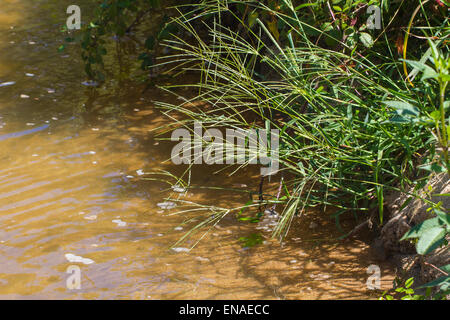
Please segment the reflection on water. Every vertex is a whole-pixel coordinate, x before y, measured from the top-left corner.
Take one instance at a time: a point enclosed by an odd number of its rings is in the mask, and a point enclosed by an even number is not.
[[[85,86],[79,55],[74,47],[62,53],[55,50],[61,43],[60,25],[65,21],[65,9],[70,1],[2,0],[0,11],[0,136],[0,298],[38,298],[219,299],[250,299],[365,298],[373,296],[366,290],[367,266],[373,263],[363,242],[355,241],[341,243],[309,241],[335,234],[334,226],[326,220],[316,220],[322,228],[310,229],[312,214],[297,222],[289,238],[283,245],[270,241],[250,249],[241,247],[238,239],[254,231],[254,227],[239,223],[231,215],[214,228],[193,251],[167,249],[190,228],[185,223],[190,215],[171,215],[177,208],[162,210],[160,205],[168,195],[180,194],[160,182],[139,180],[144,173],[160,169],[181,173],[181,169],[164,162],[170,155],[170,145],[156,142],[149,131],[167,121],[153,108],[152,99],[167,99],[159,92],[151,89],[143,96],[141,87],[132,83],[111,81],[99,89]],[[245,184],[256,190],[258,181],[250,172],[244,177],[226,178],[213,176],[211,168],[201,167],[194,170],[194,182],[204,186]],[[194,188],[182,196],[189,200],[231,206],[248,201],[240,195]],[[68,267],[74,264],[80,266],[82,289],[70,291],[66,285]],[[393,276],[387,265],[382,267],[384,287],[389,286]],[[89,1],[78,1],[86,8]]]

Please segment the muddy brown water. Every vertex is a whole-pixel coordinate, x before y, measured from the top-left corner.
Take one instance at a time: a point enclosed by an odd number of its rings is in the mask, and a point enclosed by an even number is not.
[[[177,196],[162,182],[142,180],[137,171],[170,170],[178,174],[183,170],[166,161],[170,156],[170,144],[155,139],[150,130],[168,121],[155,109],[152,100],[165,100],[164,94],[153,89],[142,94],[142,87],[131,80],[121,81],[110,80],[104,87],[95,89],[81,85],[84,80],[79,53],[73,46],[62,52],[56,50],[62,43],[63,35],[58,31],[66,18],[65,10],[71,1],[2,0],[0,8],[0,84],[15,82],[0,87],[0,299],[230,299],[366,299],[378,296],[366,288],[367,267],[374,263],[381,265],[382,289],[390,288],[394,274],[390,267],[374,262],[364,241],[350,240],[342,243],[316,240],[338,236],[333,223],[324,212],[311,212],[296,220],[284,244],[269,239],[270,234],[264,232],[265,244],[243,249],[239,239],[255,232],[254,226],[237,221],[233,216],[225,217],[191,252],[175,252],[169,249],[192,225],[185,223],[190,216],[183,214],[173,215],[178,209],[162,210],[156,205],[168,197]],[[203,186],[239,186],[243,189],[257,189],[259,179],[249,171],[243,176],[226,177],[213,174],[213,168],[202,166],[194,168],[194,183]],[[185,200],[232,207],[247,202],[246,196],[233,192],[194,188],[181,197]],[[72,265],[79,266],[81,273],[81,289],[72,290],[67,287],[68,269]],[[67,253],[93,260],[90,264],[67,261]],[[86,11],[89,1],[78,1]],[[309,228],[312,221],[318,225],[315,229]]]

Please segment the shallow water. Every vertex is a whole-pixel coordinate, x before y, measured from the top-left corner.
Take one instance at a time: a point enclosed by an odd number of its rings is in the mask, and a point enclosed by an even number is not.
[[[282,245],[267,238],[265,244],[243,249],[238,239],[255,232],[254,226],[243,223],[230,216],[218,225],[190,252],[183,249],[168,250],[193,224],[184,224],[191,215],[172,215],[178,208],[163,210],[157,206],[169,196],[177,195],[165,183],[141,180],[143,173],[160,169],[181,173],[182,169],[164,161],[170,157],[170,143],[155,140],[150,130],[169,121],[154,109],[153,101],[169,98],[153,88],[142,94],[143,87],[132,80],[110,81],[101,89],[82,85],[85,80],[79,54],[74,46],[60,53],[56,50],[62,43],[63,36],[59,31],[66,18],[65,9],[72,1],[3,0],[0,9],[0,298],[132,299],[341,299],[373,298],[377,296],[366,289],[367,267],[374,262],[364,241],[350,240],[342,243],[316,240],[338,236],[333,221],[326,218],[327,214],[311,212],[295,222],[287,240]],[[203,167],[194,168],[194,183],[204,186],[231,186],[239,184],[241,189],[257,189],[259,181],[256,172],[230,178],[211,174],[215,168]],[[249,197],[234,193],[207,189],[191,189],[182,198],[186,200],[229,207],[245,203]],[[70,275],[66,271],[73,264],[81,269],[81,289],[69,290],[66,283]],[[391,285],[393,273],[389,266],[380,264],[382,274],[382,288],[387,289]],[[78,1],[85,10],[90,1]],[[313,220],[317,228],[310,229]]]

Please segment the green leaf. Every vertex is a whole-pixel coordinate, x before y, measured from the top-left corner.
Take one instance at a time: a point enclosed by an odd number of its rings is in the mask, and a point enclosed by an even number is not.
[[[419,61],[405,60],[401,59],[401,61],[404,61],[423,73],[421,80],[422,81],[427,79],[432,78],[436,79],[439,75],[434,69],[424,63],[423,63]]]
[[[395,109],[397,114],[403,117],[417,117],[421,114],[418,108],[414,106],[409,103],[400,101],[382,101],[382,103],[386,105]]]
[[[438,173],[445,172],[446,170],[443,166],[436,163],[431,163],[433,164],[428,164],[419,166],[419,170],[420,169],[432,172]]]
[[[430,113],[431,118],[435,120],[436,121],[438,121],[440,118],[440,111],[436,110]]]
[[[445,272],[449,274],[450,274],[450,264],[447,264],[447,265],[439,267],[439,269],[440,269]]]
[[[297,11],[305,7],[311,6],[315,6],[318,4],[316,3],[305,3],[303,4],[302,4],[296,7],[295,10],[296,11]]]
[[[254,11],[248,15],[248,24],[250,28],[252,28],[256,22],[256,18],[257,19],[259,15],[257,11],[256,10]]]
[[[428,253],[432,251],[438,247],[445,240],[446,230],[441,227],[436,227],[426,230],[423,235],[421,235],[418,242],[417,241],[416,249],[418,253],[423,255]]]
[[[359,35],[359,38],[363,45],[367,48],[369,48],[373,46],[374,42],[372,36],[370,34],[363,32],[362,31]]]
[[[410,279],[406,280],[405,285],[406,288],[410,288],[414,282],[414,278],[408,278]]]
[[[423,285],[418,288],[422,288],[429,287],[434,287],[438,286],[443,291],[447,290],[450,286],[450,276],[443,276]]]
[[[440,227],[441,225],[440,221],[438,217],[428,219],[421,223],[413,227],[403,235],[400,241],[405,240],[411,238],[418,238],[428,230],[436,227]]]
[[[440,220],[446,224],[448,226],[450,226],[450,214],[448,214],[438,209],[434,209],[434,211]]]

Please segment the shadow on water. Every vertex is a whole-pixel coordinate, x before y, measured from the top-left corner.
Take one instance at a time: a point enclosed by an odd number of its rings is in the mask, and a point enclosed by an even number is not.
[[[356,240],[341,243],[311,240],[338,236],[333,224],[324,214],[309,213],[296,222],[287,240],[281,245],[264,234],[266,244],[244,249],[238,239],[254,232],[254,225],[239,222],[231,215],[226,217],[189,253],[176,253],[168,250],[193,224],[183,224],[194,215],[188,213],[173,215],[178,209],[162,210],[156,205],[169,196],[176,197],[167,184],[155,181],[142,181],[139,173],[160,170],[181,174],[185,168],[175,166],[168,161],[173,144],[155,139],[152,129],[170,122],[156,110],[152,101],[172,99],[154,88],[143,93],[144,86],[125,77],[113,77],[100,88],[86,87],[78,51],[75,46],[58,53],[63,37],[59,30],[66,18],[65,9],[72,1],[3,0],[0,9],[0,83],[11,83],[0,88],[0,298],[50,298],[213,299],[286,299],[369,298],[373,296],[365,288],[367,266],[373,262],[364,243]],[[256,191],[258,187],[258,168],[249,168],[245,173],[231,177],[213,174],[219,167],[196,166],[193,171],[193,184],[199,187],[188,190],[183,199],[202,203],[233,207],[247,202],[249,190]],[[82,289],[70,290],[66,287],[67,267],[76,263],[82,270]],[[92,264],[69,262],[65,256],[69,253],[93,260]],[[383,265],[382,287],[388,287],[392,278],[392,269]],[[207,189],[216,186],[232,187],[237,184],[243,193]],[[124,56],[118,72],[123,75],[132,67]],[[83,13],[89,11],[92,1],[79,1]],[[308,226],[312,220],[317,220],[321,227],[312,231]],[[274,192],[277,186],[277,178],[268,185],[268,192]]]

